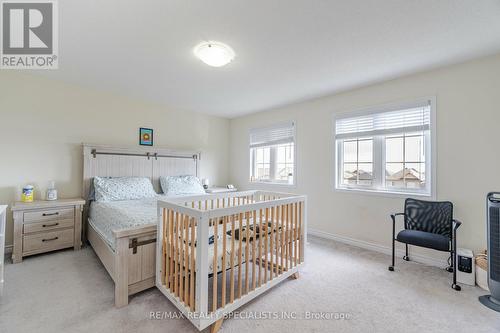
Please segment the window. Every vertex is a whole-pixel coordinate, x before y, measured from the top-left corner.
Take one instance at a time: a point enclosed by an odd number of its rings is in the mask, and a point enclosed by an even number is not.
[[[336,160],[336,188],[382,192],[389,192],[432,195],[433,169],[431,163],[431,153],[433,149],[432,130],[433,100],[426,101],[411,104],[387,107],[347,117],[338,117],[335,122]]]
[[[250,182],[262,182],[284,184],[294,184],[295,166],[295,126],[293,122],[274,125],[270,127],[255,129],[250,130]]]

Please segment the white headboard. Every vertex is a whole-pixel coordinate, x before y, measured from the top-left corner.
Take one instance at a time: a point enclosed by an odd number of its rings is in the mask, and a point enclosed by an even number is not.
[[[200,152],[180,151],[170,149],[150,147],[119,147],[103,145],[83,144],[83,178],[82,195],[84,199],[88,198],[93,178],[97,176],[108,177],[134,176],[139,177],[146,177],[150,178],[156,191],[160,193],[159,176],[187,175],[193,175],[198,176],[199,172],[199,168]]]

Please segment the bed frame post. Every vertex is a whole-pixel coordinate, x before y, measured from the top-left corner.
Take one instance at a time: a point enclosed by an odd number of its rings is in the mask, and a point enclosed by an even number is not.
[[[115,284],[115,306],[118,308],[128,305],[128,263],[129,241],[128,237],[124,237],[122,238],[117,238],[116,242],[116,246],[115,265],[115,278],[114,276]]]

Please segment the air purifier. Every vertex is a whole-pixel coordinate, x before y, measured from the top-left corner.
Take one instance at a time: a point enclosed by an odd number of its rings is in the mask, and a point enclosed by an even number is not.
[[[493,310],[500,312],[500,192],[492,192],[487,194],[487,236],[488,270],[488,284],[491,294],[492,295],[479,296],[479,301],[484,305]]]

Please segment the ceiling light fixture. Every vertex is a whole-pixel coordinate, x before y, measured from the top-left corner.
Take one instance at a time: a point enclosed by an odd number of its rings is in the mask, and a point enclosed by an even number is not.
[[[227,45],[220,42],[210,41],[208,42],[203,42],[197,45],[194,49],[194,54],[202,61],[206,64],[213,67],[221,67],[227,64],[233,60],[235,56],[233,49]]]

